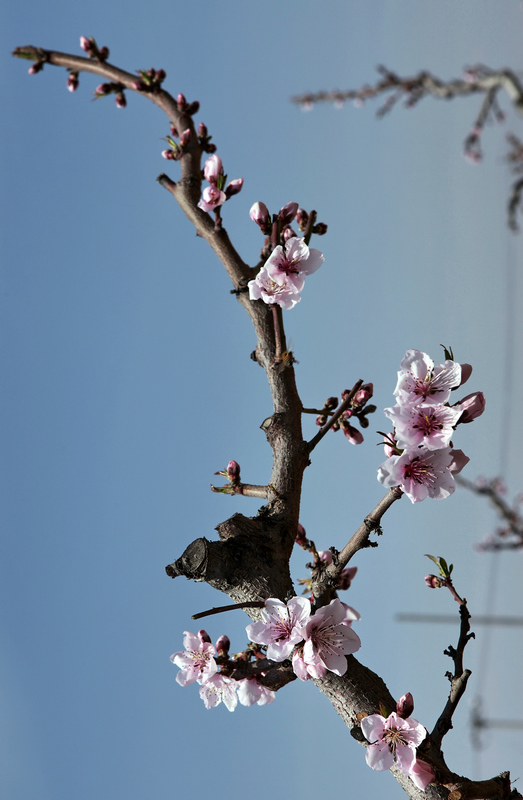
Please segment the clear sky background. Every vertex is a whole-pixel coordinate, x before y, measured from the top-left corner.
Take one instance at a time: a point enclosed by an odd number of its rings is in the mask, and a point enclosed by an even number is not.
[[[3,7],[2,62],[2,373],[1,748],[2,795],[13,800],[84,800],[98,798],[208,797],[209,792],[260,800],[268,795],[312,800],[322,794],[397,798],[404,795],[389,775],[375,775],[331,706],[311,684],[292,683],[267,707],[205,710],[195,687],[180,688],[168,655],[182,647],[183,630],[197,630],[190,615],[222,602],[208,586],[167,578],[163,567],[235,511],[255,515],[259,501],[213,495],[208,485],[232,457],[241,464],[244,481],[267,483],[271,452],[258,425],[272,412],[264,374],[248,357],[256,342],[247,317],[232,295],[223,269],[155,179],[160,172],[179,173],[160,157],[169,124],[155,107],[132,95],[125,110],[117,110],[111,98],[92,104],[96,78],[82,75],[76,95],[65,91],[66,73],[50,66],[34,77],[8,53],[24,43],[80,54],[79,35],[93,36],[111,49],[110,62],[129,70],[153,66],[167,70],[166,89],[202,103],[197,119],[206,122],[230,178],[244,177],[244,190],[224,207],[224,223],[245,261],[255,264],[263,239],[247,212],[260,199],[274,212],[291,199],[316,210],[330,232],[312,244],[325,252],[325,266],[307,281],[301,304],[284,316],[297,360],[297,382],[305,406],[317,405],[361,379],[374,382],[377,409],[392,405],[398,365],[407,348],[423,349],[439,362],[442,343],[453,346],[456,359],[475,365],[466,391],[484,390],[488,407],[481,421],[460,428],[454,440],[471,458],[466,477],[502,475],[511,495],[522,490],[522,240],[505,227],[510,178],[504,160],[506,130],[522,135],[521,121],[508,108],[506,126],[490,126],[483,138],[486,161],[474,168],[462,156],[462,145],[479,109],[475,98],[446,103],[429,99],[377,121],[374,106],[318,107],[306,114],[290,103],[289,96],[309,90],[354,88],[375,80],[379,62],[402,74],[427,69],[448,80],[469,64],[522,69],[523,6],[514,0],[311,2],[92,2],[87,6],[25,1]],[[359,658],[384,678],[394,696],[413,692],[416,718],[431,729],[448,696],[446,647],[457,642],[459,615],[450,594],[426,589],[427,551],[454,561],[456,587],[467,597],[472,614],[522,615],[521,553],[495,555],[475,552],[474,545],[496,526],[495,514],[480,499],[459,491],[445,502],[397,503],[386,516],[380,546],[355,558],[359,573],[345,599],[361,612]],[[464,660],[474,673],[444,746],[450,768],[480,779],[510,768],[513,778],[523,775],[523,732],[485,731],[480,752],[470,745],[470,700],[481,695],[485,717],[523,720],[522,628],[478,628]],[[340,434],[326,436],[305,476],[301,521],[320,548],[341,547],[384,493],[375,476],[384,455],[374,430],[389,426],[378,410],[360,447],[351,447]],[[236,611],[205,624],[213,639],[227,632],[235,651],[244,648],[246,615]],[[424,626],[397,622],[397,612],[455,613],[456,624]],[[293,578],[306,577],[306,554],[293,556]],[[303,423],[308,439],[316,432],[313,417]]]

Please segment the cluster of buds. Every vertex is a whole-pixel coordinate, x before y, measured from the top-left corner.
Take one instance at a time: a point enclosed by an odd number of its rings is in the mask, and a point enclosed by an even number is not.
[[[101,84],[95,89],[94,96],[95,100],[111,94],[115,94],[115,100],[117,108],[125,108],[127,104],[126,98],[124,92],[124,84],[117,82],[110,82]]]
[[[333,552],[336,553],[334,549],[328,550],[317,550],[313,541],[308,539],[304,528],[299,522],[295,543],[303,549],[313,555],[314,561],[312,564],[306,564],[307,568],[314,570],[322,569],[333,562]],[[358,567],[349,567],[343,569],[337,579],[336,590],[346,590],[350,588],[351,583],[357,572]],[[298,582],[304,587],[303,594],[306,594],[312,593],[312,577],[305,579],[299,579]],[[311,602],[313,601],[312,594],[311,595]]]
[[[305,231],[309,223],[312,214],[316,215],[314,211],[310,214],[302,208],[298,208],[296,216],[296,221],[300,230],[301,231]],[[327,233],[328,228],[327,224],[322,222],[316,223],[314,218],[311,227],[311,233],[318,235],[323,235]]]
[[[90,37],[80,36],[80,45],[82,50],[87,53],[89,58],[98,60],[103,62],[106,61],[109,56],[109,49],[105,46],[100,48],[98,47],[94,38]]]
[[[180,134],[174,124],[171,123],[170,130],[171,135],[168,135],[165,139],[170,147],[161,153],[162,157],[168,160],[179,160],[184,153],[186,148],[190,141],[191,135],[191,128],[186,129]],[[175,142],[175,138],[179,138],[179,143]]]
[[[372,404],[367,404],[373,395],[373,383],[368,383],[362,385],[350,402],[350,407],[343,412],[337,421],[333,424],[331,429],[334,431],[342,430],[348,441],[353,444],[361,444],[364,438],[361,432],[351,424],[357,420],[362,428],[366,428],[370,425],[366,415],[376,412],[376,406]],[[338,399],[335,397],[330,397],[326,401],[320,414],[316,419],[316,423],[319,427],[323,427],[327,422],[328,416],[333,413],[338,405]],[[344,402],[350,395],[350,390],[344,390],[341,396]]]
[[[198,142],[203,152],[206,152],[211,154],[215,153],[217,148],[215,144],[211,143],[212,136],[208,134],[208,130],[206,125],[202,122],[200,122],[198,128]]]
[[[197,206],[206,212],[215,211],[219,217],[219,207],[227,200],[241,191],[243,184],[243,178],[235,179],[227,184],[227,176],[224,172],[221,158],[217,155],[213,153],[206,161],[203,172],[203,177],[208,181],[209,186],[204,189],[201,199]]]
[[[277,244],[283,243],[297,235],[290,225],[295,218],[300,231],[310,234],[324,235],[327,231],[327,223],[316,223],[316,211],[308,213],[295,202],[290,202],[283,206],[278,213],[271,216],[267,207],[262,201],[253,204],[250,210],[250,217],[260,228],[266,236],[272,236],[276,224],[279,233]],[[268,241],[262,252],[265,254]],[[273,241],[272,246],[275,246]]]
[[[177,107],[180,113],[188,116],[192,116],[198,112],[200,105],[199,101],[193,101],[189,104],[182,92],[177,95],[176,101]]]
[[[149,93],[156,93],[161,90],[161,85],[166,77],[166,73],[164,69],[157,70],[151,68],[148,70],[138,70],[139,78],[133,82],[132,86],[137,91]]]

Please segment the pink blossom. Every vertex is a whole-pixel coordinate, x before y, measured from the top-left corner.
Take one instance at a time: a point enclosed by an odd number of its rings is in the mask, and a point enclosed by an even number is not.
[[[448,359],[442,364],[434,368],[434,363],[428,355],[418,350],[413,349],[407,351],[400,365],[397,384],[394,394],[401,405],[426,404],[443,404],[448,401],[451,390],[459,386],[461,381],[461,368],[459,364]]]
[[[414,703],[412,694],[408,692],[398,700],[396,704],[396,713],[402,718],[406,718],[410,717],[414,710]]]
[[[347,663],[346,656],[355,652],[361,647],[361,641],[347,622],[351,619],[358,619],[359,615],[336,598],[328,605],[321,608],[313,615],[302,629],[302,637],[305,641],[303,648],[303,659],[306,664],[317,668],[319,664],[338,675],[343,675],[347,669]]]
[[[302,290],[305,280],[305,276],[311,274],[317,270],[325,260],[323,254],[317,249],[310,249],[301,238],[293,237],[286,242],[285,250],[280,244],[274,249],[265,265],[271,278],[276,281],[283,276],[296,293]]]
[[[209,183],[216,186],[219,176],[223,174],[223,167],[221,159],[217,154],[212,154],[206,161],[204,167],[204,177]]]
[[[281,208],[278,215],[280,219],[282,225],[289,224],[295,217],[299,208],[299,204],[294,202],[288,202],[285,206]]]
[[[378,479],[387,489],[398,485],[414,504],[428,497],[435,499],[442,499],[447,497],[455,491],[455,482],[450,470],[453,460],[452,449],[448,447],[438,450],[428,450],[424,448],[417,448],[413,450],[405,450],[401,456],[392,456],[383,463],[378,469]]]
[[[93,45],[91,40],[84,36],[80,36],[80,45],[83,50],[88,53],[92,50]]]
[[[348,423],[346,423],[341,425],[341,427],[345,436],[351,444],[356,445],[361,444],[364,440],[363,434],[357,429]]]
[[[211,185],[205,188],[202,195],[202,199],[198,202],[198,207],[207,212],[210,212],[224,203],[226,199],[226,194],[215,186]]]
[[[358,567],[349,567],[343,569],[338,577],[337,590],[346,590],[350,587],[351,583],[357,573]]]
[[[294,672],[300,680],[305,681],[309,680],[311,678],[320,679],[325,677],[327,670],[323,663],[319,659],[315,659],[314,662],[306,663],[303,656],[303,647],[297,647],[294,652],[292,658],[292,664]]]
[[[266,205],[262,202],[257,202],[252,205],[249,214],[251,219],[263,228],[269,225],[270,221],[269,211]]]
[[[455,475],[460,473],[462,470],[470,460],[470,459],[462,450],[453,448],[452,451],[452,460],[449,466],[450,472]]]
[[[387,719],[378,714],[369,715],[361,720],[361,727],[365,736],[370,743],[366,751],[366,762],[373,769],[379,771],[390,769],[394,764],[405,774],[409,774],[416,759],[416,749],[426,737],[426,729],[414,718],[402,719],[396,712],[392,712]]]
[[[245,706],[250,706],[256,703],[260,706],[274,702],[275,697],[275,693],[258,683],[254,677],[249,679],[244,679],[238,682],[237,692],[240,703]]]
[[[268,304],[277,304],[286,309],[291,309],[301,300],[301,296],[297,290],[289,284],[285,276],[277,276],[274,278],[270,276],[267,269],[264,265],[260,269],[255,279],[248,282],[249,296],[251,300],[256,300],[261,299]]]
[[[430,450],[435,450],[448,447],[456,424],[462,413],[462,409],[458,406],[452,408],[444,405],[428,405],[420,404],[413,406],[396,405],[396,407],[384,409],[384,413],[393,423],[395,427],[395,438],[398,445],[401,449],[422,446]]]
[[[177,682],[182,686],[190,685],[196,681],[201,684],[205,683],[217,670],[217,665],[214,658],[215,650],[212,644],[204,641],[198,636],[190,632],[184,631],[184,646],[185,650],[176,652],[170,656],[170,661],[180,668],[180,671],[176,677]]]
[[[262,621],[255,622],[246,626],[246,632],[252,642],[268,645],[267,652],[267,657],[278,662],[282,662],[290,656],[295,645],[303,639],[302,628],[309,619],[311,608],[309,600],[302,597],[294,597],[286,604],[276,598],[270,598],[265,601],[265,607],[261,612]]]
[[[417,758],[416,758],[408,774],[417,787],[424,790],[429,783],[435,779],[435,774],[429,764]]]
[[[199,693],[207,709],[217,706],[222,700],[231,713],[236,707],[238,700],[236,692],[237,688],[237,682],[219,674],[215,673],[202,684]]]
[[[244,182],[243,178],[238,178],[240,179],[235,179],[229,182],[225,188],[225,194],[227,199],[228,199],[241,191]]]

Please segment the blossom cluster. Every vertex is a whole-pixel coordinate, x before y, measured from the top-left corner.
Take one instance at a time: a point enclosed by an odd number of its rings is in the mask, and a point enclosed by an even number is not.
[[[418,788],[424,790],[429,783],[434,780],[435,775],[429,764],[417,757],[416,749],[426,738],[427,732],[423,725],[410,716],[414,708],[412,695],[408,693],[398,701],[396,711],[392,713],[386,718],[379,714],[372,714],[363,718],[360,723],[364,735],[370,743],[366,750],[366,762],[373,769],[379,771],[388,770],[394,765],[403,773],[409,776]]]
[[[202,630],[196,635],[188,631],[184,631],[184,650],[176,652],[170,656],[171,662],[181,668],[176,677],[177,682],[182,686],[187,686],[197,682],[201,687],[199,693],[207,709],[213,707],[223,701],[229,711],[234,711],[239,700],[242,705],[249,706],[254,704],[263,705],[270,703],[275,699],[275,694],[260,684],[254,679],[247,678],[237,681],[219,673],[215,657],[216,653],[226,653],[228,649],[228,637],[221,637],[216,644],[216,650],[212,644],[206,631]],[[224,639],[227,643],[223,646]]]
[[[243,178],[236,179],[230,182],[226,185],[227,177],[224,173],[222,161],[218,155],[212,154],[206,161],[204,168],[204,176],[210,185],[204,189],[201,199],[197,206],[207,212],[215,210],[231,197],[241,191],[243,184]]]
[[[301,294],[305,281],[305,277],[316,271],[324,261],[323,253],[314,248],[309,248],[303,238],[298,237],[289,225],[300,210],[297,203],[288,203],[280,211],[276,218],[286,227],[283,233],[284,244],[276,246],[254,279],[248,282],[250,300],[262,299],[266,304],[276,304],[285,309],[292,309],[301,299]],[[271,226],[269,213],[265,204],[258,202],[253,205],[250,211],[251,219],[257,223],[264,232],[268,232]]]
[[[343,676],[347,669],[346,655],[356,652],[361,646],[360,639],[351,627],[352,622],[361,618],[355,610],[335,599],[312,615],[310,600],[296,596],[286,604],[275,598],[269,598],[261,612],[262,621],[252,623],[245,628],[252,643],[266,645],[266,658],[281,663],[292,656],[293,671],[302,680],[325,677],[327,669]],[[228,654],[230,644],[228,638],[222,635],[214,647],[205,630],[200,630],[197,635],[188,631],[184,632],[184,650],[176,652],[170,656],[170,661],[180,668],[175,680],[183,687],[197,682],[200,686],[200,695],[207,709],[223,702],[231,712],[235,709],[238,701],[247,707],[254,704],[263,705],[270,703],[275,699],[275,693],[259,683],[255,676],[237,680],[228,676],[224,670],[218,671],[217,653],[221,664],[227,663],[230,669]],[[232,657],[232,663],[239,658]]]
[[[447,497],[455,491],[454,475],[460,472],[470,459],[462,451],[454,449],[451,438],[458,423],[470,422],[484,412],[485,400],[481,392],[473,393],[454,405],[449,405],[450,392],[465,383],[473,369],[467,364],[461,365],[449,358],[436,367],[428,355],[418,350],[413,349],[407,351],[402,361],[394,394],[397,402],[396,406],[384,410],[385,415],[394,423],[394,433],[387,436],[385,450],[388,459],[378,468],[378,480],[388,488],[399,486],[414,504],[428,497],[439,499]]]

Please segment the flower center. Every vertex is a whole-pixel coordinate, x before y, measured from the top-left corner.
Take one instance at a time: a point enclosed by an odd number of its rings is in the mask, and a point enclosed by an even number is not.
[[[408,744],[407,740],[402,736],[403,732],[395,728],[388,728],[384,733],[382,738],[387,744],[391,753],[395,754],[398,745],[402,745],[407,746]]]
[[[415,458],[409,463],[404,466],[404,477],[423,485],[429,485],[436,482],[436,477],[430,464],[420,460],[419,458]]]

